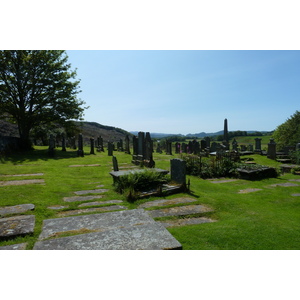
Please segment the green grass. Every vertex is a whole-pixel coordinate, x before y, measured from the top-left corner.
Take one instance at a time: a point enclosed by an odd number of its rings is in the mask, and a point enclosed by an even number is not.
[[[182,196],[193,197],[197,200],[196,204],[203,204],[213,208],[214,212],[207,214],[218,222],[169,228],[170,233],[182,244],[183,249],[300,249],[299,197],[291,197],[292,193],[300,193],[300,185],[296,187],[270,187],[271,184],[288,182],[289,179],[300,178],[298,175],[285,174],[277,178],[267,179],[259,181],[238,180],[230,183],[215,183],[192,176],[188,176],[191,182],[191,191],[190,195],[183,194],[171,195],[165,198],[171,199]],[[28,242],[28,249],[32,249],[41,231],[43,220],[57,217],[57,212],[46,208],[52,205],[69,205],[71,209],[76,209],[79,203],[64,203],[63,197],[74,196],[74,191],[93,189],[102,183],[109,191],[104,198],[108,200],[124,200],[124,206],[132,209],[147,201],[159,199],[155,197],[139,200],[133,203],[127,202],[124,195],[120,195],[114,191],[112,177],[108,174],[112,169],[112,158],[107,156],[107,152],[90,155],[88,147],[84,149],[86,154],[84,158],[76,156],[76,151],[67,149],[67,152],[62,152],[57,148],[55,158],[48,158],[46,147],[36,147],[36,150],[27,153],[13,155],[9,157],[1,158],[0,169],[0,175],[44,173],[44,176],[28,177],[0,177],[0,180],[45,179],[45,185],[37,184],[18,186],[0,186],[0,206],[8,206],[20,204],[31,203],[35,205],[35,210],[24,214],[33,214],[37,217],[34,234],[0,241],[0,246]],[[154,153],[155,167],[170,170],[170,158],[178,157]],[[120,166],[131,166],[131,156],[120,152],[114,152]],[[258,155],[251,155],[257,163],[277,167],[281,164]],[[263,191],[245,194],[238,194],[238,191],[247,188],[259,188]],[[68,167],[72,165],[82,165],[84,164],[100,164],[100,167]]]

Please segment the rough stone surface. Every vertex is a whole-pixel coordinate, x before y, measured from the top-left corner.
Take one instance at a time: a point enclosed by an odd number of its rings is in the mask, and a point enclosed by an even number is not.
[[[11,214],[20,214],[30,210],[32,210],[36,207],[32,204],[20,204],[22,205],[10,206],[4,207],[0,207],[0,216],[3,216]]]
[[[198,218],[191,218],[174,220],[160,221],[158,222],[160,223],[165,227],[174,227],[190,225],[200,224],[207,223],[215,222],[217,221],[207,218],[202,217]]]
[[[84,229],[89,230],[97,230],[101,231],[110,230],[114,228],[118,228],[129,227],[138,225],[142,224],[155,223],[155,221],[142,209],[134,209],[125,211],[109,212],[101,214],[94,214],[61,218],[59,218],[44,220],[41,235],[40,233],[39,240],[40,240],[54,236],[58,233],[66,232],[71,231],[79,231]]]
[[[300,193],[295,193],[297,194],[292,194],[292,196],[296,197],[300,196]]]
[[[289,181],[300,182],[300,179],[289,179]]]
[[[58,215],[61,216],[68,216],[80,214],[94,212],[104,212],[116,210],[127,209],[127,207],[118,205],[113,205],[111,206],[102,207],[96,208],[88,208],[84,209],[74,210],[59,212]]]
[[[112,230],[108,230],[104,232],[95,232],[60,238],[38,242],[34,246],[33,250],[161,250],[182,249],[181,244],[161,225],[157,223],[152,224],[146,224],[123,228],[119,228]]]
[[[101,165],[99,164],[90,164],[86,165],[69,165],[69,167],[97,167]]]
[[[279,184],[273,184],[270,186],[275,187],[279,186],[282,187],[291,187],[300,186],[298,184],[292,183],[283,183]]]
[[[77,195],[91,194],[95,193],[93,194],[103,193],[109,191],[108,189],[96,189],[92,190],[86,190],[73,192]]]
[[[242,194],[249,193],[259,191],[263,190],[262,189],[254,188],[249,188],[247,189],[241,190],[237,193]]]
[[[223,180],[212,180],[209,182],[214,183],[225,183],[237,181],[239,179],[225,179]]]
[[[82,197],[80,196],[66,197],[62,199],[66,202],[68,202],[85,201],[89,201],[95,199],[99,199],[104,197],[103,195],[100,195],[96,196],[82,196]]]
[[[190,206],[185,206],[168,208],[160,209],[156,210],[148,211],[149,215],[154,218],[170,216],[181,216],[190,214],[194,214],[208,212],[213,211],[213,210],[203,205],[188,205]]]
[[[108,200],[106,201],[101,201],[91,202],[85,203],[78,205],[78,207],[95,206],[99,206],[107,204],[116,204],[124,202],[121,200]]]
[[[189,198],[183,197],[181,198],[177,198],[169,200],[168,199],[156,200],[147,202],[140,205],[139,204],[139,208],[145,208],[158,206],[157,207],[172,205],[175,204],[185,203],[189,203],[197,201],[196,199]]]
[[[32,179],[30,180],[21,180],[5,181],[0,181],[0,186],[6,186],[19,185],[34,184],[38,184],[45,183],[44,179]]]
[[[9,237],[13,236],[22,235],[33,233],[34,229],[35,221],[35,216],[33,215],[25,215],[21,216],[18,216],[0,219],[0,237]]]
[[[5,246],[1,246],[0,249],[1,250],[24,250],[26,249],[27,243],[20,243],[22,244],[17,244]]]

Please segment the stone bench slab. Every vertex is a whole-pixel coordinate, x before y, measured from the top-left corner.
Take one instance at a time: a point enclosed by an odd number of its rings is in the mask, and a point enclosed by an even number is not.
[[[26,212],[30,210],[32,210],[36,207],[32,204],[20,204],[22,205],[10,206],[4,207],[0,207],[0,216],[3,216],[11,214],[20,214]]]
[[[60,238],[37,242],[33,249],[36,250],[153,250],[176,249],[182,249],[181,244],[161,225],[157,223],[150,223],[124,228],[117,228],[113,230],[108,230],[104,232],[95,232]]]
[[[209,212],[213,211],[212,209],[207,207],[203,205],[190,205],[186,206],[176,207],[160,209],[156,210],[148,211],[149,215],[154,218],[164,217],[171,216],[182,216],[191,214],[195,214]]]
[[[33,233],[34,229],[35,221],[35,216],[33,215],[25,215],[21,216],[18,216],[0,219],[0,237],[10,237],[14,236],[30,234]]]
[[[156,200],[147,202],[140,205],[139,204],[139,208],[146,208],[158,206],[158,207],[162,206],[166,206],[171,205],[183,203],[189,203],[197,201],[196,199],[189,198],[183,197],[182,198],[168,199],[170,200],[166,199]]]

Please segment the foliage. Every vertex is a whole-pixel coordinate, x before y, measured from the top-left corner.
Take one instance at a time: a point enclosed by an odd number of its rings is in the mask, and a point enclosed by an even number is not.
[[[298,142],[299,144],[300,140],[300,112],[296,111],[295,113],[282,124],[277,127],[273,134],[273,137],[275,140],[279,149],[284,147],[285,146],[291,146],[295,147]]]
[[[85,103],[76,97],[79,92],[79,80],[75,80],[76,76],[76,71],[71,71],[70,66],[67,62],[68,58],[65,51],[27,50],[14,50],[12,51],[4,50],[0,52],[0,116],[10,117],[11,121],[17,122],[19,134],[25,148],[30,148],[29,137],[30,131],[34,128],[54,122],[61,124],[70,119],[81,119],[84,109],[80,106]]]
[[[125,194],[128,200],[134,200],[138,197],[139,193],[143,191],[147,191],[152,189],[157,188],[164,183],[168,182],[168,177],[164,174],[155,172],[148,170],[144,170],[146,171],[133,173],[119,177],[117,181],[114,184],[115,190],[120,193]]]

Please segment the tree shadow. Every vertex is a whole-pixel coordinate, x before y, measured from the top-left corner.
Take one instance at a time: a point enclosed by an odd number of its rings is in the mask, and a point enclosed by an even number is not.
[[[48,149],[32,149],[34,150],[22,151],[13,153],[6,155],[0,155],[0,163],[4,164],[7,162],[13,163],[14,165],[23,163],[26,161],[32,162],[42,160],[42,161],[55,160],[74,158],[78,157],[77,150],[68,149],[67,151],[63,151],[59,149],[55,149],[53,156],[49,154]],[[95,154],[85,153],[84,156],[89,156]]]

